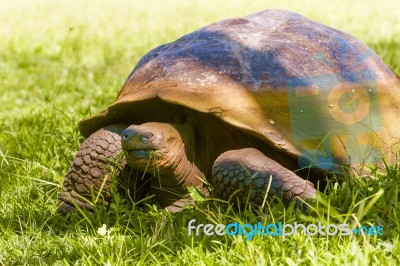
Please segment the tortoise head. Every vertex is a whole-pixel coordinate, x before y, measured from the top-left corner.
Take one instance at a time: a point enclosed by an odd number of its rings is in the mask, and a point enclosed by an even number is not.
[[[173,125],[166,123],[149,122],[141,125],[132,125],[125,129],[121,134],[121,142],[128,164],[135,169],[145,172],[154,173],[154,166],[155,164],[162,173],[163,169],[168,168],[178,162],[184,152],[184,144],[180,133]]]
[[[200,169],[187,158],[186,148],[192,146],[193,142],[192,128],[189,126],[174,124],[155,122],[151,122],[138,125],[132,125],[125,129],[121,134],[121,145],[125,155],[128,165],[134,169],[151,175],[151,188],[155,192],[156,197],[163,205],[167,205],[179,199],[181,195],[187,194],[187,187],[192,185],[201,188],[202,184],[200,177],[204,176]]]

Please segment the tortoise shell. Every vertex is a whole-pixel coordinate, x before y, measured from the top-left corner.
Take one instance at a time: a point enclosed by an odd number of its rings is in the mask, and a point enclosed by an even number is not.
[[[400,80],[382,61],[376,54],[363,43],[350,35],[315,22],[295,13],[282,10],[266,10],[241,18],[228,19],[207,26],[184,36],[174,42],[159,46],[145,55],[130,74],[115,102],[104,111],[80,122],[81,133],[86,136],[106,125],[120,122],[141,123],[149,121],[160,121],[175,122],[179,120],[179,109],[172,108],[178,106],[214,116],[229,124],[246,132],[265,142],[269,147],[289,156],[299,158],[300,167],[311,165],[326,170],[339,172],[337,165],[350,165],[359,172],[368,162],[396,162],[397,143],[400,133],[400,121],[397,117],[400,104]]]

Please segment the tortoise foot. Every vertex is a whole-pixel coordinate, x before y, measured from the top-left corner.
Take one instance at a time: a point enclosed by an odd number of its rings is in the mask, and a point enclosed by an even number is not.
[[[124,171],[128,167],[124,158],[121,153],[120,132],[127,126],[121,125],[111,125],[98,130],[87,138],[82,144],[75,157],[73,162],[66,175],[63,185],[63,189],[59,197],[60,205],[59,212],[64,214],[73,209],[74,203],[83,208],[92,209],[91,201],[93,192],[96,196],[99,192],[98,202],[107,206],[110,200],[110,192],[111,176],[117,176]]]
[[[212,171],[212,177],[211,181],[218,196],[227,200],[234,194],[238,199],[241,205],[249,202],[256,205],[262,205],[266,195],[276,195],[281,196],[286,200],[311,199],[315,198],[316,191],[312,183],[299,177],[293,172],[267,157],[258,150],[251,148],[235,150],[228,151],[220,155],[215,162]]]

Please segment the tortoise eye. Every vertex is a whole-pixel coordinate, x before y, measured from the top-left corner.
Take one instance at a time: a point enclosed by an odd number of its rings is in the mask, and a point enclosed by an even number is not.
[[[144,142],[149,141],[147,140],[153,136],[154,135],[150,132],[145,133],[141,138],[141,141]]]

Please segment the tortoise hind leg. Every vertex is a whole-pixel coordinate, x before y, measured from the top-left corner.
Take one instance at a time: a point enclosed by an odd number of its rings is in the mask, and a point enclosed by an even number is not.
[[[217,194],[222,198],[227,200],[237,190],[236,196],[242,205],[248,201],[252,204],[261,205],[264,200],[265,194],[282,196],[286,200],[305,199],[314,198],[317,193],[312,183],[301,178],[291,171],[273,160],[267,157],[259,151],[253,148],[245,148],[247,149],[233,150],[225,152],[218,157],[215,162],[212,171],[212,183]]]
[[[98,202],[107,206],[110,201],[111,195],[110,191],[111,177],[115,176],[123,179],[122,182],[126,181],[131,175],[135,174],[126,163],[124,156],[122,156],[122,151],[120,139],[120,133],[128,126],[117,124],[102,128],[90,135],[82,144],[76,155],[72,164],[65,177],[63,185],[63,189],[59,197],[60,204],[59,213],[65,213],[73,209],[73,201],[79,206],[88,209],[92,209],[91,205],[82,198],[90,199],[92,198],[92,192],[96,195],[101,190]]]

